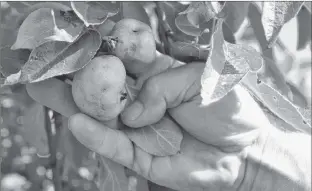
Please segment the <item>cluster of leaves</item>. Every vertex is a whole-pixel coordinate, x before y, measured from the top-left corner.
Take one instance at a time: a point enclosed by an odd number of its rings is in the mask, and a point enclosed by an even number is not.
[[[30,96],[38,102],[38,106],[31,107],[34,114],[43,115],[43,105],[67,117],[79,111],[73,101],[69,85],[55,78],[59,77],[70,78],[70,75],[87,65],[92,58],[103,51],[103,42],[116,22],[123,18],[133,18],[146,23],[154,29],[158,50],[175,58],[185,62],[196,60],[206,61],[206,66],[202,78],[202,90],[203,104],[208,104],[222,98],[237,84],[244,86],[266,110],[269,118],[275,125],[288,130],[297,130],[311,133],[311,110],[307,103],[298,97],[287,83],[279,69],[271,60],[272,48],[278,40],[278,35],[284,24],[296,16],[303,6],[310,10],[308,3],[300,2],[264,2],[260,3],[240,2],[194,2],[187,4],[176,2],[160,2],[154,3],[155,7],[149,8],[149,3],[129,2],[13,2],[9,2],[10,8],[1,8],[1,39],[0,60],[1,85],[0,94],[9,94],[14,84],[28,84],[27,89]],[[114,164],[104,158],[100,159],[90,155],[88,150],[72,137],[68,139],[70,133],[63,131],[63,153],[66,153],[63,175],[67,177],[81,166],[88,166],[93,178],[85,178],[96,180],[98,186],[102,190],[125,190],[127,186],[125,182],[121,184],[123,175],[117,175],[115,170],[109,170]],[[153,154],[161,156],[174,154],[179,151],[182,138],[179,128],[167,129],[160,129],[157,123],[148,128],[125,131],[135,143]],[[48,145],[49,140],[41,121],[42,117],[37,117],[34,121],[30,115],[29,120],[29,134],[36,130],[38,139],[29,140],[43,156],[51,151]],[[240,32],[247,16],[261,47],[262,53],[244,44],[236,44],[236,34]],[[138,90],[133,87],[128,82],[128,90],[131,100],[135,99]],[[45,97],[52,97],[51,102],[41,101]],[[161,123],[171,123],[166,117]],[[81,157],[81,152],[85,153],[85,157]],[[40,81],[46,82],[41,86]],[[156,17],[156,21],[151,18]]]
[[[269,59],[265,56],[265,52],[269,50],[274,44],[284,24],[297,15],[304,3],[305,2],[265,2],[258,4],[251,4],[248,2],[235,3],[237,2],[228,2],[224,3],[218,2],[192,2],[187,9],[179,14],[175,21],[179,29],[190,35],[199,36],[203,35],[204,31],[208,28],[206,24],[212,19],[217,20],[213,32],[210,43],[211,49],[206,63],[206,67],[202,77],[202,89],[203,105],[220,99],[226,95],[235,85],[241,82],[250,92],[253,95],[276,115],[284,121],[300,131],[311,132],[310,116],[311,112],[310,107],[305,103],[296,102],[294,94],[276,65]],[[252,48],[245,45],[234,44],[229,40],[225,27],[234,33],[240,28],[249,10],[259,12],[261,16],[250,20],[251,25],[257,25],[261,27],[257,32],[257,38],[265,37],[260,40],[263,55]],[[257,19],[261,20],[258,23]]]

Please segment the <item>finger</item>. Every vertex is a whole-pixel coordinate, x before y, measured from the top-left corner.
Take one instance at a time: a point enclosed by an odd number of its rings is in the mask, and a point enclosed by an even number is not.
[[[111,129],[105,126],[99,122],[86,115],[80,113],[74,115],[69,118],[69,128],[72,132],[75,137],[84,145],[88,148],[103,156],[123,165],[129,167],[133,162],[133,153],[134,151],[132,143],[124,133],[118,130]]]
[[[111,129],[107,127],[95,120],[83,114],[76,114],[71,116],[69,120],[69,128],[77,139],[84,145],[91,150],[92,150],[99,154],[116,162],[133,170],[142,176],[146,177],[150,169],[150,165],[153,157],[141,149],[133,145],[126,135],[122,131]]]
[[[122,121],[127,125],[131,127],[140,127],[155,123],[160,120],[163,116],[167,108],[172,108],[178,106],[182,102],[190,100],[194,96],[199,94],[201,85],[200,80],[205,64],[203,63],[190,64],[166,71],[150,78],[145,82],[142,88],[140,93],[135,101],[128,107],[124,111],[121,116]]]
[[[156,55],[156,57],[150,69],[145,72],[141,75],[139,77],[136,81],[136,86],[140,88],[141,88],[143,84],[147,79],[160,73],[166,71],[170,68],[174,68],[179,67],[186,64],[186,63],[179,61],[167,55],[157,52]]]
[[[64,116],[69,117],[74,114],[79,112],[79,110],[74,101],[72,96],[71,87],[70,85],[65,83],[60,80],[53,78],[51,79],[45,80],[40,82],[28,84],[26,84],[26,87],[27,91],[31,98],[32,98],[39,103],[50,108],[55,111],[63,115]]]

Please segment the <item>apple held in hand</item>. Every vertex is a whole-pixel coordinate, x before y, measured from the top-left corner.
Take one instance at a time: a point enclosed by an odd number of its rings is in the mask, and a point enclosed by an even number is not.
[[[76,73],[73,80],[72,87],[72,94],[75,102],[78,107],[82,112],[99,120],[100,121],[106,121],[111,120],[117,117],[124,108],[127,101],[127,94],[125,88],[126,72],[123,64],[120,59],[114,56],[108,55],[96,57],[85,67]]]
[[[138,76],[148,68],[150,64],[152,64],[155,59],[156,53],[156,45],[154,37],[151,28],[146,24],[140,21],[133,19],[123,19],[116,23],[110,35],[117,38],[117,42],[113,48],[112,53],[121,59],[124,64],[127,71],[131,74]]]

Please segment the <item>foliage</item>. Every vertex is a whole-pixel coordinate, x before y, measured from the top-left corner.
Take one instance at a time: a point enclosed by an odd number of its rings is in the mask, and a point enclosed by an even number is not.
[[[186,63],[194,61],[206,62],[206,66],[202,78],[202,92],[208,100],[203,100],[204,105],[218,100],[225,96],[235,85],[240,84],[246,88],[263,109],[273,125],[286,131],[299,131],[311,133],[311,95],[307,95],[299,85],[307,82],[292,83],[286,73],[278,62],[276,49],[281,49],[284,55],[291,58],[292,62],[289,70],[311,68],[311,61],[306,65],[299,63],[295,53],[311,48],[311,26],[307,24],[311,22],[311,2],[190,2],[104,2],[1,2],[0,17],[0,45],[0,100],[1,128],[1,136],[6,138],[1,142],[7,147],[3,151],[9,159],[4,159],[4,173],[10,174],[9,166],[16,172],[24,176],[33,184],[24,189],[35,190],[46,190],[53,185],[56,190],[97,190],[95,189],[122,191],[127,189],[126,175],[122,167],[105,158],[97,156],[77,141],[67,129],[67,118],[79,111],[72,98],[70,83],[75,72],[87,65],[91,59],[98,55],[107,54],[107,40],[115,23],[124,18],[134,18],[151,26],[154,32],[158,51],[173,60]],[[159,156],[171,155],[179,152],[182,136],[180,128],[160,129],[156,123],[146,128],[124,130],[132,141],[146,151]],[[297,52],[291,54],[280,38],[282,28],[295,19],[298,21],[298,39],[295,48]],[[12,147],[18,153],[19,146],[27,145],[27,150],[36,149],[18,157],[20,162],[9,163],[14,154],[9,149],[10,137],[7,132],[10,126],[23,126],[22,130],[15,127],[14,133],[23,139],[17,137]],[[135,99],[138,89],[128,83],[127,90],[131,100]],[[137,191],[147,190],[146,181],[134,174],[139,180]],[[168,117],[158,123],[176,123]],[[160,189],[159,187],[149,183],[150,191]],[[22,158],[27,155],[34,164]],[[16,121],[15,118],[19,115],[25,116]],[[34,173],[36,165],[42,167]],[[162,70],[170,68],[166,66]]]
[[[167,115],[156,124],[155,124],[140,128],[132,129],[126,129],[125,132],[133,142],[147,152],[157,156],[164,156],[176,154],[180,149],[180,145],[183,137],[180,129]],[[138,89],[137,89],[128,81],[126,88],[128,94],[131,100],[133,101],[138,93]]]

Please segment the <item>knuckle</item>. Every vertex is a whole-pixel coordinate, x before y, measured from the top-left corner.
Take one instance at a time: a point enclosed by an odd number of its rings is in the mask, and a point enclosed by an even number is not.
[[[242,161],[236,156],[230,156],[225,158],[221,161],[219,165],[219,171],[221,175],[221,179],[222,185],[224,185],[228,187],[233,187],[236,181],[239,177],[239,173],[241,166]]]
[[[160,87],[159,78],[158,76],[153,76],[149,78],[148,78],[146,82],[144,84],[143,88],[145,93],[146,93],[151,96],[153,95],[157,95],[159,92]]]

